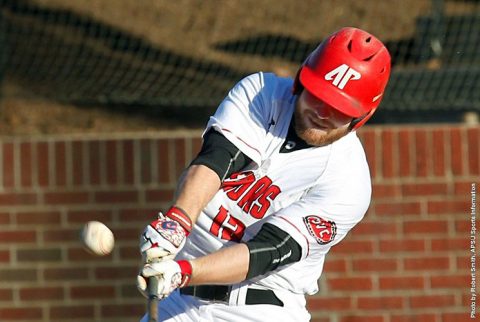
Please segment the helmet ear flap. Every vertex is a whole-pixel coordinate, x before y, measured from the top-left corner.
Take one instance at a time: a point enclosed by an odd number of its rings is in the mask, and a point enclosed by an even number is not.
[[[376,110],[376,108],[373,109],[367,113],[357,118],[354,118],[351,122],[349,126],[349,131],[352,131],[357,129],[367,122],[371,117],[374,113]]]
[[[297,72],[295,77],[292,89],[292,94],[294,95],[298,95],[302,92],[304,88],[300,81],[300,73],[303,67],[303,65]]]

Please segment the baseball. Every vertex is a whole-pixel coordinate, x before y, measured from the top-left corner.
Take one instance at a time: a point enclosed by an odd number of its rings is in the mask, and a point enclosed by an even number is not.
[[[91,253],[98,256],[104,256],[109,254],[113,250],[114,244],[114,236],[111,230],[104,224],[98,221],[88,221],[84,226],[81,232],[81,240],[85,249]]]

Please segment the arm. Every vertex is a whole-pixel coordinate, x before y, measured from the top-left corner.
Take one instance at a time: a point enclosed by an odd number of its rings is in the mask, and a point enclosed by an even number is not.
[[[205,134],[201,151],[179,180],[173,206],[163,215],[149,224],[142,233],[140,247],[145,263],[160,258],[172,258],[178,253],[185,243],[185,239],[191,231],[201,211],[220,189],[222,180],[231,174],[245,167],[251,160],[221,134],[213,130],[211,130]]]
[[[190,261],[192,268],[192,275],[189,284],[191,285],[214,284],[232,284],[240,282],[246,279],[249,267],[249,258],[250,254],[247,245],[243,243],[239,243],[230,247],[224,248],[209,255],[198,258]]]
[[[275,270],[279,267],[299,261],[301,257],[301,247],[288,233],[269,223],[263,225],[259,233],[250,241],[223,248],[213,253],[189,261],[183,260],[176,261],[170,260],[145,265],[139,278],[137,285],[141,292],[145,294],[146,286],[145,278],[156,276],[163,277],[161,290],[158,296],[162,298],[168,296],[174,289],[190,285],[203,285],[216,284],[225,285],[234,284]]]
[[[175,198],[174,204],[185,211],[189,216],[193,223],[195,223],[201,210],[206,206],[220,188],[221,182],[217,173],[208,167],[200,164],[201,165],[193,165],[188,168],[182,176],[179,181]]]

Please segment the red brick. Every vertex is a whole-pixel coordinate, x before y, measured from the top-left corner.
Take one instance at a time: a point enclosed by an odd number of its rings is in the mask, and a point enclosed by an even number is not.
[[[105,144],[106,154],[106,180],[109,185],[115,185],[119,183],[118,172],[117,143],[118,141],[111,140],[107,140]]]
[[[307,307],[309,311],[319,311],[332,310],[336,311],[337,310],[347,310],[353,308],[353,304],[352,297],[323,297],[315,296],[309,298],[307,303]]]
[[[119,228],[115,229],[115,236],[120,240],[124,241],[128,240],[137,241],[141,231],[139,230],[145,228],[143,227],[137,227],[133,226],[129,228]]]
[[[38,278],[37,269],[24,269],[20,268],[4,269],[0,268],[0,274],[2,281],[2,287],[10,284],[17,286],[19,282],[23,283],[27,282],[31,283],[35,282],[36,284]]]
[[[171,173],[170,164],[170,155],[168,146],[168,142],[166,139],[162,139],[157,142],[157,160],[158,166],[157,170],[159,179],[159,183],[167,184],[171,182],[171,176],[174,177]],[[177,180],[176,176],[173,180]]]
[[[358,236],[359,235],[376,235],[376,236],[385,234],[390,235],[395,235],[398,231],[397,227],[399,226],[395,223],[375,222],[363,222],[353,228],[352,233],[354,233]]]
[[[480,157],[479,146],[480,130],[477,128],[469,128],[467,131],[467,135],[468,145],[467,143],[468,150],[467,152],[468,158],[467,158],[469,174],[473,176],[480,175]]]
[[[380,297],[359,297],[357,301],[358,308],[362,310],[386,310],[401,309],[405,307],[405,299],[399,296],[384,296]]]
[[[62,260],[62,255],[61,251],[58,247],[54,248],[40,248],[36,247],[32,249],[19,249],[15,252],[17,253],[16,258],[19,263],[37,263],[54,262],[58,262]]]
[[[74,241],[78,242],[79,240],[79,229],[52,229],[50,230],[45,230],[43,234],[43,241],[48,244],[51,243],[57,244],[60,243],[67,241]]]
[[[138,208],[140,209],[121,209],[119,212],[119,221],[122,222],[141,222],[145,224],[146,225],[157,217],[157,213],[161,210],[155,207],[154,208],[148,209]]]
[[[380,289],[385,290],[401,290],[422,289],[425,287],[425,282],[423,277],[411,276],[386,276],[384,275],[379,278],[379,283]]]
[[[333,254],[344,253],[356,253],[354,254],[363,253],[372,253],[374,248],[373,245],[374,245],[372,240],[356,241],[344,240],[337,245],[333,246],[331,251]]]
[[[421,313],[417,313],[419,314],[403,315],[392,315],[391,318],[391,322],[438,322],[438,321],[435,314]]]
[[[93,255],[85,250],[84,248],[78,247],[72,247],[68,249],[67,257],[69,262],[79,262],[83,263],[88,262],[94,262],[98,264],[98,262],[102,261],[103,262],[112,262],[112,257],[111,259],[112,254],[105,256],[100,257]]]
[[[0,231],[0,243],[32,243],[36,241],[36,232],[31,230],[16,230],[14,231]]]
[[[0,250],[0,263],[6,263],[10,261],[11,260],[10,251],[8,250]]]
[[[392,131],[388,130],[383,130],[381,134],[382,158],[382,174],[383,178],[391,178],[397,175],[394,170],[397,163],[397,157],[394,153],[394,148],[396,145],[394,141],[394,136]]]
[[[96,203],[112,203],[116,204],[121,203],[135,203],[139,201],[138,191],[98,191],[94,193],[94,199]]]
[[[0,206],[18,206],[33,205],[37,203],[37,195],[33,193],[0,193]]]
[[[448,275],[441,275],[439,276],[433,276],[430,278],[431,282],[431,287],[434,288],[447,288],[452,289],[450,288],[460,289],[464,289],[467,284],[467,287],[470,283],[471,277],[466,275],[454,275],[456,276]]]
[[[390,198],[399,197],[401,196],[401,192],[400,185],[394,184],[384,184],[376,183],[378,184],[373,184],[372,189],[372,199],[375,200],[383,198]]]
[[[84,141],[72,141],[72,170],[73,184],[78,186],[85,183],[84,177],[85,173],[84,155],[84,151],[83,149],[84,145]]]
[[[98,299],[102,298],[107,299],[115,297],[115,290],[113,286],[101,286],[97,285],[95,286],[72,286],[70,290],[70,295],[72,299]]]
[[[16,214],[16,223],[23,225],[32,225],[45,224],[56,225],[60,224],[61,219],[60,212],[56,211],[33,211],[29,212],[20,212]]]
[[[398,158],[399,170],[399,175],[402,177],[406,177],[411,176],[413,172],[412,167],[413,162],[412,161],[412,154],[411,152],[413,148],[413,138],[412,131],[408,129],[401,129],[398,133],[398,144],[399,154]]]
[[[360,272],[366,272],[370,271],[372,272],[389,271],[393,271],[397,270],[398,266],[397,260],[393,259],[379,259],[369,258],[367,259],[356,259],[352,260],[353,270]]]
[[[340,322],[385,322],[386,320],[381,316],[370,315],[366,316],[361,316],[357,314],[356,315],[348,316],[344,316],[340,318]]]
[[[20,300],[24,301],[55,300],[63,300],[65,296],[64,289],[61,287],[27,287],[19,289]]]
[[[49,310],[49,314],[51,319],[61,320],[66,321],[66,320],[85,319],[89,319],[93,322],[94,312],[94,307],[89,305],[75,306],[70,306],[64,305],[66,306],[51,306]]]
[[[457,128],[453,128],[450,133],[450,139],[451,141],[449,147],[450,147],[451,165],[451,170],[454,175],[462,175],[465,173],[463,165],[463,161],[465,156],[463,149],[463,142],[461,130]]]
[[[33,182],[32,173],[32,143],[21,143],[20,146],[20,181],[22,187],[31,187]]]
[[[470,234],[472,227],[471,218],[467,216],[467,220],[463,219],[461,219],[454,221],[455,229],[456,232],[461,233],[466,233]],[[478,227],[480,227],[480,222],[479,218],[477,218],[476,223],[476,228],[478,232]]]
[[[89,196],[88,192],[46,192],[44,196],[45,203],[50,205],[71,204],[87,204],[89,201]]]
[[[55,174],[56,182],[55,182],[57,186],[65,186],[66,184],[67,179],[66,160],[66,146],[65,142],[56,142],[55,145]]]
[[[448,257],[421,257],[417,258],[404,258],[404,266],[406,270],[423,270],[421,271],[430,270],[434,271],[439,270],[448,270],[450,267],[450,261]]]
[[[87,141],[88,151],[89,173],[89,183],[92,185],[97,185],[101,183],[101,174],[103,170],[102,167],[100,155],[101,151],[100,150],[100,141]]]
[[[172,202],[174,195],[174,191],[175,190],[166,188],[164,189],[149,189],[145,192],[146,196],[146,201],[155,203],[162,202]]]
[[[413,308],[441,308],[443,309],[449,306],[455,306],[455,299],[454,295],[424,295],[420,296],[409,296],[410,306]]]
[[[360,137],[365,151],[371,174],[372,178],[375,178],[377,175],[377,159],[376,155],[378,146],[376,143],[376,134],[374,130],[368,129],[364,129],[358,134],[362,133]]]
[[[16,161],[15,160],[14,151],[14,147],[13,143],[3,143],[2,157],[3,167],[2,173],[3,177],[3,186],[7,188],[12,188],[15,184],[15,178],[14,174]]]
[[[13,293],[12,289],[0,289],[0,302],[12,301],[13,299]]]
[[[428,214],[454,214],[452,213],[461,214],[465,214],[470,208],[467,201],[463,200],[464,201],[428,201],[427,206],[427,210]]]
[[[140,162],[140,177],[141,183],[145,184],[153,182],[152,173],[152,155],[151,140],[144,139],[140,141],[140,156],[139,154]]]
[[[461,270],[466,270],[470,271],[472,265],[471,262],[471,257],[469,256],[459,256],[456,260],[456,267]],[[478,259],[475,261],[478,262]]]
[[[327,278],[327,283],[330,289],[334,291],[338,290],[349,291],[361,291],[372,290],[373,286],[371,277],[349,277],[347,278],[343,277],[341,278]]]
[[[416,183],[412,184],[404,184],[401,186],[402,196],[437,196],[448,195],[448,188],[447,184],[443,183]]]
[[[449,237],[448,239],[442,238],[436,239],[432,239],[431,243],[431,247],[432,251],[445,251],[443,252],[452,251],[464,251],[470,248],[470,240],[467,238],[463,237],[457,238]]]
[[[347,263],[345,259],[330,259],[328,256],[327,258],[324,265],[324,271],[329,273],[330,274],[341,273],[346,272],[347,268]]]
[[[471,322],[475,320],[477,320],[470,317],[470,311],[469,308],[468,312],[456,313],[442,313],[441,317],[441,321],[444,322]],[[478,306],[477,309],[477,313],[476,317],[478,318]],[[467,311],[467,310],[463,310],[466,311]]]
[[[36,170],[38,177],[37,179],[39,186],[44,187],[50,185],[50,169],[49,150],[49,146],[47,142],[37,142],[37,160],[36,165],[37,169]]]
[[[10,213],[8,213],[0,212],[0,225],[7,225],[11,223],[11,218]]]
[[[44,317],[43,318],[42,308],[38,307],[29,307],[27,309],[23,308],[0,308],[0,317],[2,321],[6,321],[27,320],[32,320],[43,321]]]
[[[89,269],[84,267],[82,268],[46,268],[43,273],[45,280],[50,281],[63,281],[82,280],[86,280],[89,276]]]
[[[133,184],[135,179],[134,155],[134,148],[133,141],[131,140],[127,140],[122,142],[123,154],[123,169],[120,170],[123,174],[123,183],[128,184]]]
[[[417,220],[415,221],[405,221],[403,224],[403,232],[407,235],[416,233],[427,234],[437,234],[439,233],[446,234],[448,230],[448,221],[432,220]]]
[[[421,206],[420,202],[399,202],[377,203],[376,201],[373,207],[376,215],[386,215],[390,216],[405,215],[419,215],[421,212]]]
[[[175,177],[178,178],[182,173],[187,165],[186,155],[185,154],[186,150],[185,139],[172,139],[171,142],[173,144],[175,153]]]
[[[192,148],[191,153],[194,158],[200,151],[202,146],[203,140],[199,137],[195,138],[192,138]]]
[[[466,197],[469,199],[468,196],[471,196],[472,187],[473,186],[471,185],[475,183],[471,181],[473,180],[459,180],[454,182],[454,194],[459,196]]]
[[[114,267],[99,267],[95,268],[94,274],[96,279],[103,280],[110,280],[125,279],[130,280],[132,276],[136,276],[138,272],[138,266],[135,265],[129,266],[124,265],[122,266],[119,265]]]
[[[446,147],[447,141],[446,143],[445,135],[446,135],[444,130],[433,130],[432,134],[432,138],[433,158],[434,156],[433,163],[433,173],[435,176],[444,177],[446,174],[446,154],[445,156]]]
[[[121,259],[124,260],[138,260],[140,255],[138,246],[136,245],[134,246],[116,246],[117,249]]]
[[[107,318],[117,317],[121,319],[118,320],[123,320],[136,321],[141,316],[145,313],[145,309],[144,305],[138,304],[137,305],[133,304],[127,304],[123,303],[115,305],[114,304],[104,305],[101,306],[101,316]],[[130,317],[127,319],[125,318]]]
[[[430,166],[430,162],[431,156],[429,144],[427,142],[427,132],[424,130],[416,130],[414,134],[415,144],[415,152],[414,156],[415,160],[415,173],[417,177],[427,177]]]
[[[381,252],[421,252],[425,251],[425,240],[423,239],[418,240],[410,239],[403,240],[379,240],[379,248]]]
[[[113,216],[112,211],[108,210],[70,210],[67,214],[67,221],[70,223],[84,223],[93,220],[100,221],[107,224],[112,221]]]

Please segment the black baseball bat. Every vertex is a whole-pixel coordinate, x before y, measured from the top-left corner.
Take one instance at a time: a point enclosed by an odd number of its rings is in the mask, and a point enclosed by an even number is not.
[[[158,322],[158,304],[159,300],[158,295],[158,279],[155,277],[149,277],[148,282],[148,308],[149,322]]]

